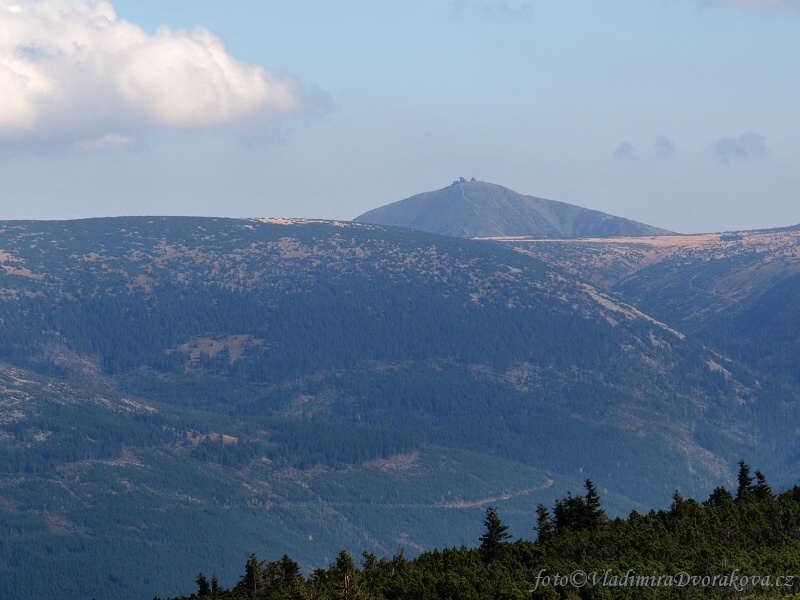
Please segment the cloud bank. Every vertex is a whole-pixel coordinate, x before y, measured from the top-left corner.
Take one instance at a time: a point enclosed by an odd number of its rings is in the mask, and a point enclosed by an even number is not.
[[[637,152],[634,146],[628,142],[624,141],[619,143],[617,147],[614,151],[614,157],[618,160],[636,160],[637,156]]]
[[[668,137],[664,135],[659,135],[654,142],[654,148],[657,157],[662,158],[668,157],[674,154],[675,150],[675,143]]]
[[[746,132],[734,138],[725,137],[718,140],[711,146],[711,150],[724,162],[729,162],[732,160],[743,160],[757,158],[768,153],[768,148],[765,137],[757,133],[751,132]]]
[[[84,0],[0,0],[0,144],[31,146],[51,144],[79,147],[83,150],[125,146],[139,130],[151,128],[182,130],[201,129],[258,117],[273,117],[301,114],[316,109],[315,95],[306,90],[294,76],[269,72],[260,66],[247,64],[230,55],[219,37],[204,28],[173,30],[163,27],[150,36],[138,26],[119,17],[109,2],[92,3]]]
[[[707,4],[729,7],[751,9],[776,8],[800,8],[800,0],[703,0]]]
[[[453,8],[456,13],[460,14],[472,9],[476,10],[485,15],[521,16],[533,10],[530,2],[521,1],[489,0],[485,0],[481,2],[476,2],[472,0],[453,0]]]

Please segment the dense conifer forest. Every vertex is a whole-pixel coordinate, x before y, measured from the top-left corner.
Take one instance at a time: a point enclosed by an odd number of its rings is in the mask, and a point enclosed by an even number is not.
[[[795,312],[788,262],[798,244],[765,236],[737,282],[759,266],[780,284],[766,298],[771,318],[764,324],[779,348],[780,363],[739,361],[745,346],[764,348],[764,338],[730,320],[733,339],[711,345],[597,283],[565,247],[535,258],[531,249],[355,223],[166,217],[142,217],[52,222],[4,222],[0,230],[0,579],[9,598],[65,597],[128,600],[181,594],[191,589],[198,569],[220,594],[242,592],[235,579],[251,551],[260,570],[284,554],[299,565],[308,598],[342,580],[312,570],[350,558],[352,573],[343,568],[362,596],[417,598],[416,589],[436,590],[438,578],[449,578],[441,597],[487,597],[485,576],[508,571],[509,589],[526,594],[540,565],[554,570],[580,564],[568,551],[548,550],[585,535],[616,536],[639,523],[612,518],[669,504],[673,489],[697,498],[720,485],[734,487],[737,459],[744,456],[770,473],[777,490],[799,482],[797,420],[800,389],[782,370],[793,362]],[[719,286],[679,304],[688,314],[718,313]],[[646,252],[602,247],[591,268],[625,264]],[[673,285],[641,284],[681,299],[682,264],[691,257],[682,252],[670,261]],[[727,263],[715,257],[737,249],[720,241],[711,254],[700,253],[689,266],[708,264],[728,279]],[[392,576],[374,593],[365,585],[387,569]],[[662,552],[650,561],[671,569],[684,568]],[[443,561],[478,566],[461,571],[430,567]],[[588,477],[604,486],[572,497]],[[485,516],[490,526],[481,538],[481,516],[488,505],[499,509]],[[409,572],[389,566],[393,552]],[[596,532],[584,526],[607,514]],[[757,310],[759,296],[750,294],[748,310]],[[466,550],[478,542],[494,550]],[[772,336],[786,324],[784,338]]]
[[[737,490],[717,487],[704,502],[684,498],[676,491],[670,509],[633,512],[626,518],[608,519],[595,483],[586,479],[583,493],[559,498],[551,509],[541,504],[531,513],[535,540],[514,539],[495,506],[485,510],[484,531],[476,548],[450,548],[423,553],[415,559],[406,558],[402,549],[390,558],[379,558],[365,550],[358,561],[343,550],[331,565],[303,575],[299,565],[286,555],[269,562],[251,554],[238,581],[226,589],[213,574],[198,573],[196,592],[170,600],[205,598],[220,600],[287,600],[356,598],[382,600],[494,599],[617,598],[728,598],[761,597],[800,598],[800,485],[775,495],[763,474],[740,460]]]

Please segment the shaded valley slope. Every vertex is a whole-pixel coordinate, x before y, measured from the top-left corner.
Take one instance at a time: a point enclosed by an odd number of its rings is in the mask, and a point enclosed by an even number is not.
[[[599,483],[611,512],[668,504],[676,486],[691,495],[732,483],[734,462],[742,456],[775,474],[786,473],[793,451],[796,408],[791,390],[767,394],[754,371],[561,267],[500,243],[457,239],[397,228],[343,222],[146,217],[71,221],[0,223],[0,527],[0,575],[20,598],[55,593],[136,599],[188,589],[199,569],[218,568],[221,580],[234,577],[247,554],[294,556],[307,569],[330,563],[341,548],[385,554],[475,543],[484,507],[500,503],[510,525],[527,534],[534,523],[534,507],[580,487],[587,476]],[[36,556],[51,556],[44,576]]]

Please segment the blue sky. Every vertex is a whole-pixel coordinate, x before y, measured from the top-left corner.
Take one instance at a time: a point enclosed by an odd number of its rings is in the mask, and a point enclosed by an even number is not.
[[[686,233],[793,225],[800,220],[800,0],[250,0],[135,0],[107,2],[0,0],[0,219],[51,219],[140,214],[303,217],[349,219],[373,207],[444,186],[461,176],[502,184],[522,193],[569,202]]]

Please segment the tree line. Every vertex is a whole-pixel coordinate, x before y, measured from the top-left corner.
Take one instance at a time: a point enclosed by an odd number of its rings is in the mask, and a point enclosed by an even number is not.
[[[800,598],[800,485],[775,495],[760,470],[752,474],[749,465],[740,460],[736,494],[723,487],[716,488],[704,502],[684,498],[677,490],[668,510],[652,510],[643,515],[633,510],[627,518],[608,518],[595,483],[587,478],[583,495],[570,494],[556,501],[551,509],[541,504],[535,509],[535,540],[513,540],[496,507],[487,508],[484,517],[484,532],[475,548],[436,549],[409,560],[401,550],[390,558],[378,558],[367,551],[361,554],[360,567],[345,550],[326,568],[319,568],[304,576],[299,565],[286,555],[268,563],[251,554],[238,581],[230,589],[222,586],[215,576],[198,575],[196,592],[171,599],[259,600],[362,599],[387,600],[481,599],[630,598],[727,598],[760,597]]]

